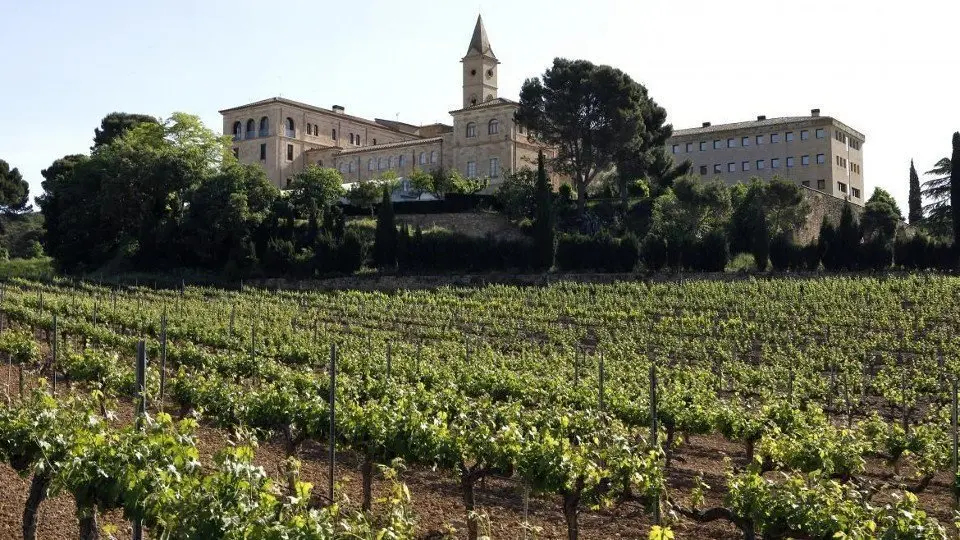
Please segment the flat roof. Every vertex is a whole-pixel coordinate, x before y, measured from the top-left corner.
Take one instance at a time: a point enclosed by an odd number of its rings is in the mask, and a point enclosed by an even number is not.
[[[678,137],[709,134],[760,127],[771,127],[794,124],[811,123],[819,121],[826,123],[832,123],[836,125],[865,142],[864,134],[830,116],[795,116],[791,117],[781,117],[714,125],[680,129],[673,131],[673,137]]]

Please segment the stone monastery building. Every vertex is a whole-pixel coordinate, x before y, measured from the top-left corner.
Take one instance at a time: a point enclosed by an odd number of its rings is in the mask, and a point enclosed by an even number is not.
[[[338,168],[347,183],[369,180],[391,171],[403,179],[416,168],[430,171],[440,168],[456,170],[468,178],[489,177],[488,191],[492,191],[506,175],[524,168],[535,168],[539,145],[528,139],[523,129],[513,121],[519,103],[498,96],[497,77],[498,60],[490,45],[482,20],[479,16],[466,55],[462,58],[463,100],[461,108],[451,111],[452,126],[441,123],[417,126],[378,118],[372,120],[349,115],[342,106],[335,105],[328,109],[278,97],[222,110],[224,132],[233,135],[233,151],[242,163],[261,163],[273,183],[282,188],[288,187],[293,176],[310,165]]]

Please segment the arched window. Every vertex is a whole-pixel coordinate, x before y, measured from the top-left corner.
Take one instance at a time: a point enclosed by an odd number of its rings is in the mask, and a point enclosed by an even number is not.
[[[233,126],[233,140],[236,141],[241,139],[242,133],[242,124],[240,121],[236,121]]]
[[[348,165],[348,172],[353,173],[354,171],[354,163],[351,161]]]
[[[312,128],[313,127],[311,123],[307,123],[306,125],[306,129],[307,135],[313,135]]]
[[[437,152],[435,151],[431,151],[430,154],[430,161],[432,164],[436,164],[437,162]]]
[[[392,169],[394,164],[393,160],[393,156],[390,156],[388,159],[388,163],[387,168]]]
[[[318,136],[319,132],[318,125],[315,124],[313,127],[313,134],[314,136]]]
[[[471,122],[466,125],[466,137],[470,138],[478,136],[477,135],[476,128],[476,124],[472,122]]]
[[[286,136],[291,138],[295,137],[295,124],[293,119],[287,116],[286,121]]]
[[[488,124],[488,134],[493,135],[498,134],[499,130],[499,121],[496,119],[491,119]]]
[[[332,129],[332,140],[336,142],[337,140],[337,131],[334,127],[334,129]]]
[[[403,168],[405,165],[405,155],[402,154],[398,156],[398,168]]]
[[[374,171],[375,169],[375,160],[372,158],[370,158],[368,162],[368,170],[370,171]]]
[[[259,126],[259,136],[264,137],[269,135],[269,119],[265,116],[260,119]]]
[[[419,155],[419,162],[421,165],[427,163],[426,156],[425,152],[420,152]]]
[[[249,139],[256,137],[255,123],[253,119],[248,119],[246,127],[246,133],[245,138]]]
[[[383,158],[378,158],[378,162],[377,164],[378,170],[381,170],[385,168],[385,162]]]

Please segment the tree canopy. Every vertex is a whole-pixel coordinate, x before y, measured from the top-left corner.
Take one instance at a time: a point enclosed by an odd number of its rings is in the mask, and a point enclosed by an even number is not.
[[[909,222],[912,226],[920,223],[924,216],[922,202],[921,189],[919,179],[913,160],[911,160],[909,172],[909,189],[908,202]]]
[[[645,125],[645,113],[653,125],[665,115],[648,97],[646,88],[618,69],[604,65],[596,65],[588,61],[557,58],[542,76],[525,80],[520,93],[520,105],[516,114],[516,121],[530,130],[535,138],[557,151],[550,164],[553,170],[570,177],[578,196],[578,212],[582,217],[585,206],[587,188],[600,172],[608,169],[619,160],[630,164],[631,172],[643,169],[645,161],[639,157],[667,131],[660,121],[658,133],[647,135]]]
[[[159,124],[159,120],[149,115],[118,112],[113,112],[104,117],[101,121],[100,127],[94,129],[94,145],[92,150],[106,145],[122,135],[127,131],[142,123],[150,123]]]
[[[15,167],[11,169],[8,163],[4,160],[0,160],[0,213],[5,214],[12,214],[27,211],[32,207],[28,204],[29,186],[26,180],[24,180],[19,170]]]
[[[903,220],[901,211],[896,201],[890,193],[878,186],[866,203],[861,221],[861,225],[864,238],[868,240],[878,236],[888,240],[893,240],[895,235],[898,223]]]

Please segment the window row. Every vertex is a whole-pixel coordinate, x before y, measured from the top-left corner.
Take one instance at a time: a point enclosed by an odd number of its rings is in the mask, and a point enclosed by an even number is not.
[[[849,146],[859,151],[861,147],[861,142],[853,137],[849,137],[843,132],[839,130],[835,130],[834,138],[838,141],[844,144],[849,144]]]
[[[826,181],[823,179],[818,179],[817,182],[817,189],[822,191],[825,190],[826,185],[825,187]],[[809,180],[805,180],[801,182],[801,185],[807,187],[811,187],[811,183]]]
[[[269,117],[263,116],[258,123],[251,118],[246,123],[244,131],[244,126],[240,121],[236,121],[233,126],[233,140],[236,141],[243,139],[249,139],[269,136]],[[295,138],[295,121],[288,116],[285,121],[285,136]]]
[[[477,124],[473,122],[468,122],[466,125],[466,137],[469,138],[477,137]],[[488,123],[488,135],[495,135],[499,133],[499,121],[496,119],[491,119]]]
[[[748,172],[755,165],[756,170],[765,170],[767,165],[767,160],[756,160],[755,162],[747,161],[741,161],[739,171]],[[773,158],[769,160],[770,169],[778,169],[782,166],[780,158]],[[737,162],[729,162],[726,166],[726,172],[738,172],[737,166]],[[795,157],[791,156],[785,159],[785,164],[787,168],[793,168],[796,164]],[[809,155],[802,155],[800,165],[803,166],[809,166],[811,162]],[[724,171],[722,164],[713,164],[713,174],[720,174]],[[825,154],[816,154],[816,163],[821,165],[825,163]],[[708,168],[705,164],[700,167],[700,175],[708,175]]]
[[[262,162],[266,160],[266,144],[261,142],[259,149],[259,158]],[[237,147],[233,147],[233,154],[235,158],[240,158],[240,149]],[[291,144],[287,146],[292,146]],[[290,159],[292,160],[292,155]]]
[[[367,161],[367,171],[385,170],[395,168],[403,168],[407,166],[407,155],[403,154],[396,156],[392,156],[376,158],[369,158]],[[422,165],[431,164],[437,164],[439,156],[437,151],[433,150],[428,153],[424,151],[417,155],[417,162]],[[338,168],[341,173],[351,173],[355,172],[355,161],[341,162]]]
[[[724,141],[723,139],[716,139],[712,141],[712,149],[744,147],[757,146],[769,143],[772,144],[777,144],[781,142],[781,138],[780,133],[772,133],[753,136],[733,137],[728,138]],[[784,138],[786,142],[793,142],[795,139],[795,134],[792,130],[784,133]],[[694,150],[694,142],[690,142],[683,144],[683,150],[687,153],[692,153]],[[815,138],[820,139],[825,138],[825,131],[822,127],[815,130]],[[802,130],[799,132],[800,140],[808,140],[810,136],[809,130]],[[699,141],[699,151],[706,151],[708,148],[708,141]],[[672,153],[677,154],[681,153],[681,144],[672,144]]]
[[[860,165],[854,162],[848,162],[847,159],[837,155],[836,160],[836,166],[846,169],[849,165],[850,172],[860,174],[861,170]]]
[[[499,158],[494,157],[489,159],[489,163],[488,178],[499,178],[501,172]],[[465,174],[467,178],[475,178],[478,176],[477,171],[477,165],[475,161],[469,161],[466,163]]]

